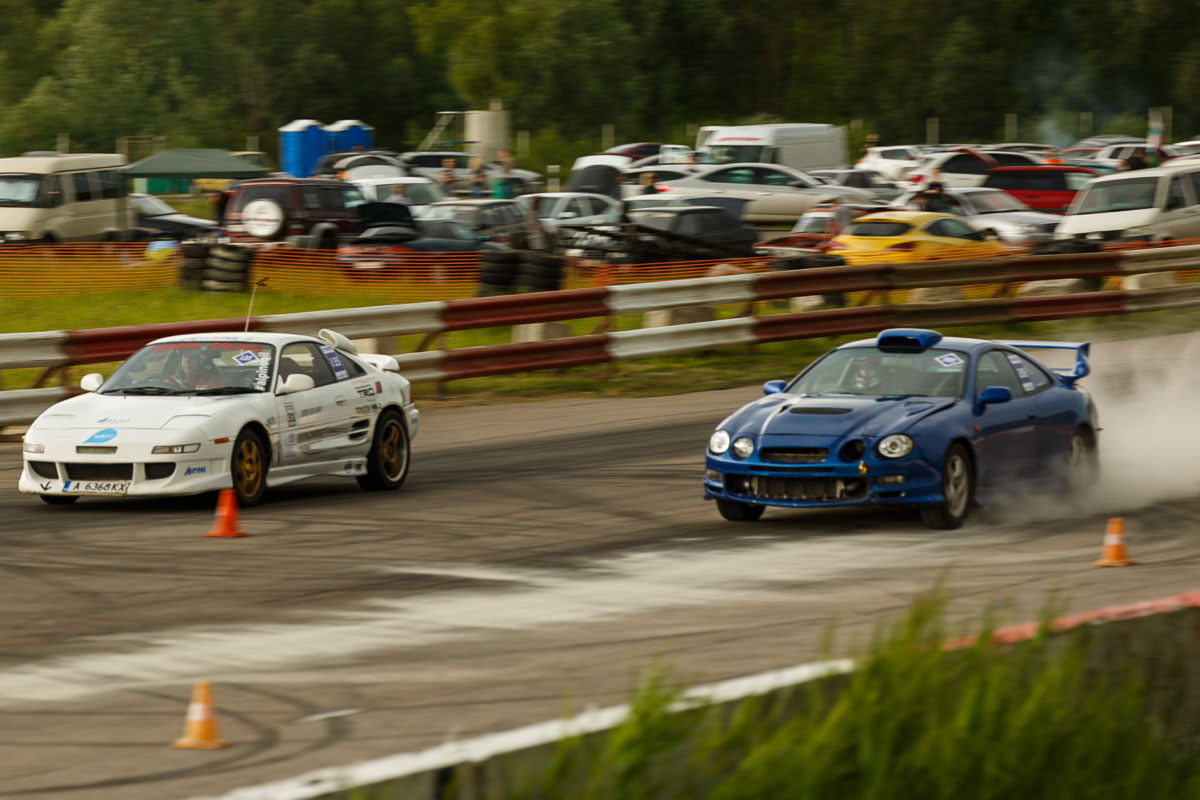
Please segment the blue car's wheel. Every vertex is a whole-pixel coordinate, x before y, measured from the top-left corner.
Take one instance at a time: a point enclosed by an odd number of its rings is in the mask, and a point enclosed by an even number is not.
[[[765,506],[717,499],[716,502],[719,512],[724,519],[737,522],[748,522],[758,520],[764,514]]]
[[[943,460],[942,471],[942,486],[943,502],[936,505],[920,506],[922,521],[930,528],[942,530],[958,529],[962,525],[969,512],[973,497],[973,471],[969,454],[961,444],[953,444],[947,451]]]
[[[1073,434],[1069,444],[1065,469],[1066,489],[1072,493],[1084,492],[1094,484],[1099,474],[1098,458],[1094,439],[1086,429],[1080,429]]]

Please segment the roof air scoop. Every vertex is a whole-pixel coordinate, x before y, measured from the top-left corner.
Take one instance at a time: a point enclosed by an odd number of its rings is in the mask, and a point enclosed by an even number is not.
[[[914,350],[922,350],[935,346],[943,337],[939,332],[925,329],[896,328],[882,331],[877,338],[877,347],[881,349]]]

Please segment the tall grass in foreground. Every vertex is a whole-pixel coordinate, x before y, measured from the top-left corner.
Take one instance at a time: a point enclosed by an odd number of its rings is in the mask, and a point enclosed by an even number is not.
[[[667,690],[661,676],[652,676],[633,702],[631,717],[610,735],[562,743],[550,766],[515,792],[489,796],[583,800],[662,800],[708,798],[715,800],[841,800],[1031,799],[1077,800],[1200,798],[1194,719],[1187,737],[1167,734],[1169,708],[1151,709],[1145,673],[1125,660],[1096,670],[1084,630],[1004,649],[987,643],[956,651],[945,650],[939,599],[919,600],[908,617],[877,642],[856,673],[793,690],[789,695],[743,701],[735,705],[672,714],[679,693]]]

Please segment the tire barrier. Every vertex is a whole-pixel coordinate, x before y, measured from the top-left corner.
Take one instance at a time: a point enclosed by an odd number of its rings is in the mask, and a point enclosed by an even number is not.
[[[181,258],[179,270],[179,287],[187,289],[199,289],[205,278],[205,271],[211,245],[207,243],[182,243],[181,248]]]
[[[218,292],[241,292],[246,290],[249,282],[249,273],[254,256],[254,249],[245,246],[215,245],[208,251],[201,285],[204,290]]]

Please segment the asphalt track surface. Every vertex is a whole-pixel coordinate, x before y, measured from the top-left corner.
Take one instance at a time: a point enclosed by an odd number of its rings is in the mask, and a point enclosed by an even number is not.
[[[851,651],[943,577],[953,592],[952,617],[963,622],[997,605],[1008,622],[1033,619],[1053,592],[1062,611],[1084,610],[1200,588],[1200,499],[1193,490],[1145,503],[1114,489],[1079,509],[1023,498],[958,532],[929,532],[911,512],[888,510],[770,511],[758,524],[726,524],[699,495],[703,446],[716,421],[759,392],[751,388],[646,399],[569,400],[485,407],[426,407],[408,482],[399,493],[363,494],[353,481],[318,478],[271,492],[262,506],[240,515],[246,539],[206,539],[213,517],[213,497],[155,501],[84,500],[71,507],[51,507],[15,492],[20,445],[0,444],[0,798],[188,798],[553,718],[569,710],[624,701],[646,667],[659,662],[689,684],[733,677],[820,658],[822,638],[836,624],[838,655]],[[194,681],[212,681],[221,733],[233,746],[212,752],[174,750]],[[1123,514],[1132,555],[1143,563],[1128,569],[1095,569],[1107,515]],[[1109,390],[1128,391],[1129,356],[1099,347],[1097,364],[1109,353]],[[1117,464],[1105,467],[1126,488],[1140,480]],[[1177,358],[1178,346],[1154,350]]]

